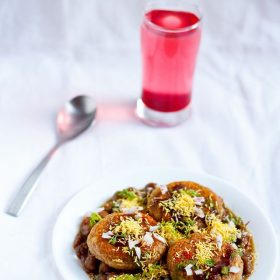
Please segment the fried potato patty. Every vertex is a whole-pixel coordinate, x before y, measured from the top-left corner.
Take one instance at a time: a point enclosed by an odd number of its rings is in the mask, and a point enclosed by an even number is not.
[[[164,202],[172,199],[179,192],[183,190],[187,191],[192,198],[197,201],[198,207],[196,208],[197,212],[192,215],[198,217],[198,220],[204,216],[209,213],[215,213],[220,216],[223,216],[225,212],[224,203],[222,198],[208,188],[191,181],[181,181],[179,182],[174,182],[167,185],[166,186],[165,190],[159,186],[154,189],[148,197],[147,204],[147,208],[149,213],[152,217],[158,221],[169,221],[172,219],[176,219],[176,214],[178,220],[178,214],[180,219],[184,218],[184,214],[180,213],[174,209],[168,209],[164,208]],[[174,201],[176,206],[177,201]]]
[[[168,268],[172,279],[181,280],[206,279],[206,275],[209,279],[222,280],[241,280],[243,272],[243,262],[237,250],[229,243],[223,244],[220,249],[216,244],[216,239],[208,235],[196,233],[187,239],[181,239],[172,246],[170,248],[168,252],[167,261]]]
[[[152,217],[147,214],[128,214],[114,213],[107,216],[96,224],[92,229],[87,239],[87,244],[91,253],[98,259],[113,268],[123,270],[134,270],[144,265],[157,262],[163,255],[167,247],[164,239],[152,232],[153,227],[154,227],[158,224]]]

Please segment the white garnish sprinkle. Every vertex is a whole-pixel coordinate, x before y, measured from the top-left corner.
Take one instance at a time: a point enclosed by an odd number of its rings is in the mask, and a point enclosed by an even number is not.
[[[154,233],[153,232],[154,237],[161,242],[165,244],[167,244],[167,243],[166,239],[158,234]]]
[[[140,219],[142,217],[142,213],[140,212],[136,214],[135,217],[136,219]]]
[[[196,275],[202,275],[203,274],[203,270],[201,269],[196,270],[194,271]]]
[[[109,232],[106,232],[102,234],[102,238],[107,239],[109,239],[114,235],[112,231],[107,231]]]
[[[230,220],[228,224],[231,228],[234,228],[235,226],[234,222],[231,220]]]
[[[139,247],[135,247],[135,251],[138,259],[142,258],[141,257],[141,249]]]
[[[232,248],[237,249],[238,249],[237,245],[235,243],[231,243]]]
[[[203,218],[205,217],[205,215],[202,209],[197,207],[195,207],[195,213],[198,217]]]
[[[205,198],[203,197],[195,197],[193,198],[196,205],[200,206],[205,202]]]
[[[134,207],[128,208],[123,208],[121,209],[124,214],[134,214],[135,212],[143,210],[143,207],[135,206]]]
[[[131,249],[135,247],[135,245],[136,245],[140,243],[140,241],[136,240],[128,240],[128,245],[130,250]]]
[[[232,273],[238,273],[240,270],[240,268],[236,266],[231,266],[229,271]]]
[[[152,232],[156,231],[159,227],[159,225],[154,225],[156,226],[150,226],[149,231]]]
[[[166,185],[158,185],[158,186],[160,189],[162,194],[164,194],[168,192],[168,189]]]
[[[223,239],[221,235],[219,233],[216,238],[218,249],[221,250],[223,242]]]
[[[154,238],[153,240],[152,233],[150,232],[146,232],[146,233],[143,238],[143,241],[149,246],[151,246],[154,242]]]
[[[237,232],[236,237],[239,239],[243,238],[242,237],[241,233],[239,232]]]
[[[104,211],[106,209],[103,207],[99,207],[101,208],[97,208],[96,211],[98,213]]]
[[[185,268],[186,274],[187,272],[187,276],[189,276],[193,275],[192,269],[190,269],[194,266],[192,264],[188,264]]]

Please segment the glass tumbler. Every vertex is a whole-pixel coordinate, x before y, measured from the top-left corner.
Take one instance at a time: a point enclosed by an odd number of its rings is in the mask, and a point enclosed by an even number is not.
[[[192,91],[193,78],[200,41],[201,35],[201,15],[197,7],[184,0],[159,0],[148,3],[144,16],[141,29],[142,69],[142,95],[137,102],[137,114],[143,121],[151,125],[158,126],[173,126],[178,124],[185,120],[189,116]]]

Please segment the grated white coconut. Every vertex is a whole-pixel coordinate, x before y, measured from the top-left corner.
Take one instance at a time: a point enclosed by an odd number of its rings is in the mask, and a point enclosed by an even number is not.
[[[128,245],[130,250],[131,249],[135,247],[135,245],[139,244],[141,242],[138,240],[128,240]]]
[[[203,218],[205,217],[205,215],[202,209],[197,207],[195,207],[195,213],[198,217]]]
[[[203,270],[201,269],[197,269],[199,270],[195,270],[194,273],[197,275],[203,275]]]
[[[166,185],[158,185],[158,186],[160,189],[162,194],[164,194],[168,192],[168,189]]]
[[[203,197],[195,197],[193,198],[196,205],[200,206],[205,202],[205,198]]]
[[[130,208],[123,208],[121,209],[124,214],[133,214],[137,212],[138,211],[144,210],[143,209],[143,207],[135,206],[134,206]]]
[[[240,268],[236,266],[231,266],[229,271],[232,273],[238,273],[240,270]]]
[[[114,235],[112,231],[107,231],[109,232],[106,232],[102,234],[102,238],[107,239],[109,239]]]
[[[154,233],[153,232],[154,237],[161,242],[165,244],[167,244],[167,243],[166,239],[158,234]]]
[[[193,275],[193,273],[192,269],[193,265],[192,264],[188,264],[185,268],[185,270],[187,274],[187,276],[189,276]]]
[[[153,240],[152,233],[150,232],[146,232],[143,238],[143,241],[149,246],[151,246],[154,242],[154,238]]]
[[[138,259],[141,259],[141,249],[139,247],[135,247],[135,249],[136,255]]]
[[[159,225],[154,225],[156,226],[150,226],[149,231],[152,232],[156,231],[159,227]]]
[[[221,235],[219,233],[216,238],[218,249],[221,250],[223,242],[223,239]]]

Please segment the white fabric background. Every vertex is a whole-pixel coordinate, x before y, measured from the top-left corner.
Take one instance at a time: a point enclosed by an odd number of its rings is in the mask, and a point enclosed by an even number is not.
[[[54,268],[50,244],[53,225],[60,210],[71,197],[94,179],[109,175],[110,171],[131,168],[140,168],[147,165],[182,166],[190,170],[210,173],[231,181],[256,200],[269,216],[280,236],[279,202],[280,194],[280,86],[280,0],[246,0],[226,1],[222,0],[200,1],[204,12],[204,34],[196,74],[191,119],[180,126],[169,129],[156,129],[145,126],[134,117],[134,106],[141,89],[141,70],[139,40],[139,26],[145,1],[141,0],[58,0],[54,1],[34,0],[0,0],[0,192],[0,279],[60,279]],[[55,142],[54,124],[56,112],[64,102],[74,95],[84,93],[95,96],[99,106],[98,124],[81,137],[63,147],[57,154],[44,173],[38,189],[21,217],[16,219],[6,215],[5,210],[26,176]]]

